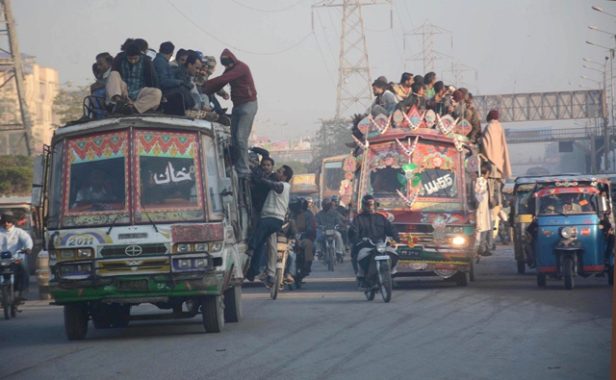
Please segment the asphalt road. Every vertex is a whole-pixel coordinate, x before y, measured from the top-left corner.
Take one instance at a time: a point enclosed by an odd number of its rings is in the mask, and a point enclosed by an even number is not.
[[[177,321],[135,321],[126,329],[96,330],[90,325],[87,341],[70,342],[64,337],[62,310],[43,301],[28,301],[16,320],[0,321],[0,378],[33,379],[109,379],[113,378],[150,379],[516,379],[608,379],[609,372],[612,290],[608,288],[606,278],[579,279],[573,291],[564,290],[561,282],[548,282],[548,289],[537,289],[534,274],[517,275],[510,249],[501,247],[494,256],[483,259],[477,267],[477,280],[464,289],[442,281],[414,281],[401,284],[394,292],[391,303],[384,304],[379,296],[371,303],[356,289],[348,262],[329,274],[318,262],[304,289],[284,292],[273,302],[263,287],[245,288],[243,296],[244,317],[241,322],[227,325],[221,334],[205,334],[199,317]],[[136,313],[148,313],[157,309],[141,305]]]

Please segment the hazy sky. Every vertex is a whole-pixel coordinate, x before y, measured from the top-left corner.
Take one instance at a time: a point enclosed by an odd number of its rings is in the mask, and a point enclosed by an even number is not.
[[[126,37],[143,37],[156,49],[161,42],[171,39],[177,47],[191,48],[218,57],[223,48],[229,48],[251,67],[258,91],[259,108],[256,125],[257,131],[274,139],[311,135],[318,126],[320,118],[331,118],[335,111],[337,72],[341,11],[336,8],[311,9],[316,0],[12,0],[22,52],[36,56],[40,64],[58,69],[62,82],[91,83],[90,67],[97,52],[108,51],[115,54]],[[464,77],[465,85],[477,94],[489,94],[580,89],[579,85],[596,88],[600,85],[580,78],[582,74],[601,81],[601,73],[582,68],[583,56],[601,62],[607,51],[585,44],[586,39],[610,47],[615,46],[614,36],[587,29],[591,25],[616,33],[616,18],[590,9],[592,4],[616,15],[616,2],[601,0],[588,1],[582,0],[393,0],[391,5],[372,6],[364,8],[371,74],[373,78],[382,74],[396,82],[404,70],[422,73],[422,62],[409,59],[422,50],[421,39],[407,36],[405,52],[402,37],[427,21],[453,33],[435,36],[435,49],[470,67]],[[451,60],[441,60],[436,71],[439,77],[452,78],[445,68],[450,68]],[[393,10],[393,28],[390,28],[390,9]]]

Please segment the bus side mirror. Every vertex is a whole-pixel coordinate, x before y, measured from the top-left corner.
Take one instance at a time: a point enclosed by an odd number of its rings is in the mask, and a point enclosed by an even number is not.
[[[44,159],[42,155],[33,158],[33,168],[32,191],[32,197],[31,202],[33,207],[40,207],[42,204],[42,192],[44,177]]]
[[[607,213],[610,211],[610,207],[609,202],[606,196],[600,196],[599,205],[599,211],[602,213]]]

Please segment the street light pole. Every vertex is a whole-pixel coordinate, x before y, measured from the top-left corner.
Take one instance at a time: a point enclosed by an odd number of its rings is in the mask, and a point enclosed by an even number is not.
[[[603,100],[604,112],[603,111],[604,122],[604,168],[606,172],[609,171],[609,155],[611,150],[610,135],[610,125],[608,124],[614,125],[614,115],[613,104],[614,100],[613,77],[613,62],[615,53],[615,49],[591,42],[592,41],[586,41],[587,44],[605,49],[609,51],[610,55],[605,57]],[[607,107],[607,70],[608,60],[610,64],[610,108]],[[590,28],[593,30],[599,30],[595,28]],[[593,9],[597,10],[594,6]],[[606,12],[602,12],[607,14]]]

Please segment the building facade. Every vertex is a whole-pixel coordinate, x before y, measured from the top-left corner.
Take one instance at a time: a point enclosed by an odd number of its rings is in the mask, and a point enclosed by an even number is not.
[[[23,63],[25,94],[25,99],[32,124],[32,149],[34,154],[42,152],[43,145],[50,143],[54,128],[53,103],[59,88],[59,75],[57,70],[41,66],[35,62],[34,57],[24,56]],[[0,155],[27,155],[24,135],[21,130],[13,131],[4,131],[12,127],[21,125],[21,117],[15,81],[11,69],[9,56],[0,54],[0,130],[5,130],[0,133]]]

